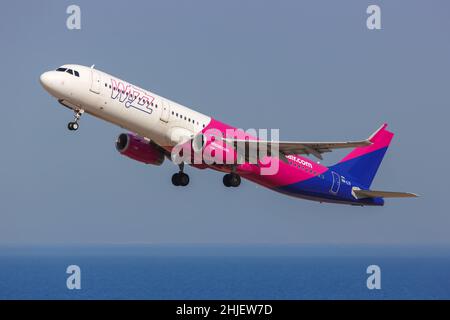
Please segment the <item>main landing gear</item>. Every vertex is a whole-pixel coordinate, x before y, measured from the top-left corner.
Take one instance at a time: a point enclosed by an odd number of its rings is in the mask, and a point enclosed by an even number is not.
[[[84,112],[85,111],[81,109],[73,111],[75,112],[74,117],[74,121],[68,123],[68,128],[70,131],[74,131],[78,130],[79,126],[79,123],[78,123],[81,117]]]
[[[241,179],[239,175],[235,173],[232,173],[224,175],[223,180],[223,184],[227,187],[237,187],[240,185],[241,181]]]
[[[180,171],[177,173],[173,174],[172,179],[172,184],[175,186],[187,186],[189,183],[189,176],[185,173],[184,172],[184,163],[179,164]],[[227,187],[238,187],[241,183],[241,178],[234,170],[230,173],[224,175],[223,180],[223,184]]]
[[[187,186],[189,183],[189,177],[188,175],[184,173],[184,163],[182,163],[179,165],[180,171],[177,173],[173,174],[172,178],[172,182],[174,186]]]

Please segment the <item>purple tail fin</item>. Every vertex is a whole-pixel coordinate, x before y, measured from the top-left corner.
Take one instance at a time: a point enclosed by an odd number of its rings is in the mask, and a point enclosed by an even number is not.
[[[365,187],[369,188],[383,159],[386,151],[394,135],[391,131],[386,130],[387,124],[383,124],[369,139],[372,143],[370,146],[358,147],[353,150],[337,164],[331,167],[333,170],[342,174],[348,174],[360,182]]]

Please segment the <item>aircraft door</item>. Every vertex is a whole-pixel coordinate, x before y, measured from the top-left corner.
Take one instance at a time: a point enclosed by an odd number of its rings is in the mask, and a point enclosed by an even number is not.
[[[332,186],[330,190],[330,193],[335,194],[337,194],[339,190],[340,186],[340,175],[337,173],[333,171],[332,172],[333,182]]]
[[[96,70],[95,69],[91,69],[91,86],[90,91],[99,94],[101,89],[101,77],[100,73]]]
[[[167,123],[169,121],[170,111],[170,105],[168,101],[164,100],[162,100],[162,102],[160,120]]]

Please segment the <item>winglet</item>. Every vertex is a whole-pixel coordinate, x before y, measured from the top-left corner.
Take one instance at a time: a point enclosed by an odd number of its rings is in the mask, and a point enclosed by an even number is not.
[[[385,128],[389,125],[386,123],[384,123],[381,127],[374,132],[368,139],[370,141],[372,141],[375,136],[381,131],[385,129],[387,129]]]

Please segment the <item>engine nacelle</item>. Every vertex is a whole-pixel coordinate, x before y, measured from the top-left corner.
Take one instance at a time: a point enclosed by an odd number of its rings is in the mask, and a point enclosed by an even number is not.
[[[145,163],[160,166],[163,162],[165,157],[164,152],[162,148],[140,137],[127,133],[123,133],[118,136],[116,143],[116,148],[121,154],[126,156],[137,161]]]

